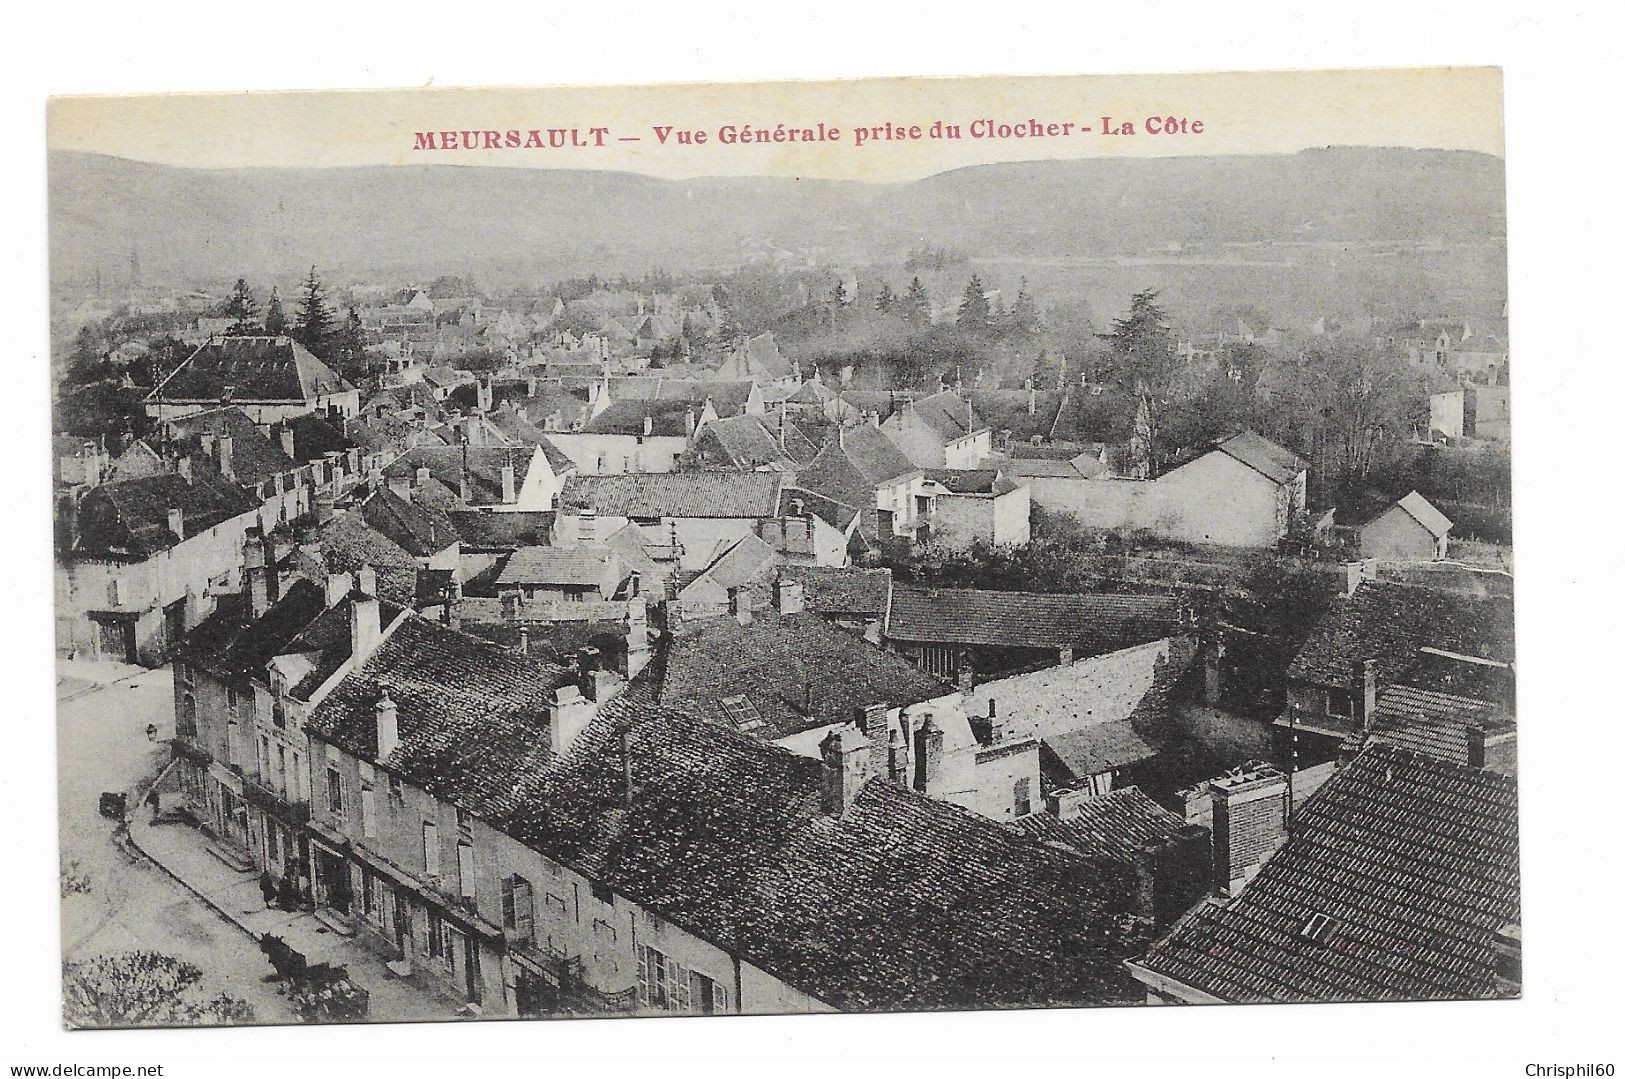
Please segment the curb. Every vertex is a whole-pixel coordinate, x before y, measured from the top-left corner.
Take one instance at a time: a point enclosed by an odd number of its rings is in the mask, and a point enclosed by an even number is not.
[[[203,903],[218,916],[253,941],[258,942],[261,938],[213,899],[193,886],[186,880],[143,848],[131,833],[127,820],[120,823],[114,834],[114,843],[130,848]]]

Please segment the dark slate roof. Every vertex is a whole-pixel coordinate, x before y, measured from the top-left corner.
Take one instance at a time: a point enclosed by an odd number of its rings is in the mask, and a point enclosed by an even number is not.
[[[697,417],[697,408],[682,400],[631,399],[614,401],[584,424],[582,432],[637,436],[650,435],[670,437],[685,437],[689,432],[690,415]]]
[[[771,518],[777,514],[782,477],[774,473],[710,471],[667,473],[637,473],[597,476],[577,476],[567,483],[560,495],[560,507],[592,510],[601,515],[649,518]]]
[[[1288,669],[1289,677],[1333,688],[1349,688],[1353,681],[1353,664],[1360,659],[1376,660],[1379,679],[1385,683],[1404,680],[1405,673],[1422,660],[1421,648],[1429,647],[1509,664],[1514,654],[1511,600],[1479,599],[1414,585],[1368,580],[1360,583],[1352,597],[1339,597],[1318,623]]]
[[[1043,1006],[1138,1000],[1117,958],[1138,952],[1142,932],[1124,917],[1130,889],[1126,868],[1029,840],[973,812],[873,779],[839,817],[820,811],[820,763],[699,718],[649,704],[633,682],[575,742],[561,764],[530,783],[506,826],[515,837],[838,1010]],[[630,768],[631,789],[619,778]]]
[[[279,442],[266,437],[250,417],[238,406],[202,410],[167,424],[171,440],[184,443],[191,452],[202,453],[202,435],[208,435],[217,440],[223,435],[232,439],[231,462],[233,476],[241,483],[258,484],[294,469],[296,464],[283,450]]]
[[[513,550],[523,546],[546,545],[551,542],[555,513],[551,511],[500,512],[476,510],[452,510],[447,515],[466,548],[481,549]]]
[[[440,553],[460,541],[460,534],[446,512],[406,500],[385,486],[380,486],[362,503],[361,512],[366,523],[413,556],[424,557]]]
[[[787,565],[781,569],[780,576],[803,584],[805,608],[824,615],[878,618],[885,614],[892,586],[890,569],[839,568],[798,565]]]
[[[900,641],[1037,648],[1075,647],[1079,656],[1095,655],[1167,637],[1178,629],[1179,601],[1176,597],[1101,593],[1079,594],[1049,594],[963,589],[941,589],[898,583],[893,586],[891,604],[884,627],[884,636]]]
[[[558,688],[572,679],[568,670],[412,614],[374,650],[360,667],[345,676],[309,715],[310,732],[365,760],[376,759],[377,747],[374,707],[384,691],[396,703],[400,744],[386,763],[389,770],[439,797],[490,821],[513,809],[520,781],[546,766],[550,751],[547,714]]]
[[[1016,489],[1016,485],[1002,475],[998,470],[986,469],[952,469],[926,468],[925,473],[927,479],[940,485],[953,494],[966,495],[985,495],[994,496],[1007,494]]]
[[[661,703],[728,724],[736,722],[722,706],[723,699],[745,696],[766,725],[754,733],[769,740],[830,724],[850,721],[858,707],[881,702],[899,707],[951,693],[952,687],[915,669],[911,664],[828,622],[809,610],[780,617],[773,609],[757,612],[749,625],[741,625],[733,616],[719,616],[690,624],[672,640],[658,696]]]
[[[289,645],[300,632],[327,609],[326,592],[321,585],[299,578],[290,583],[282,596],[257,620],[251,617],[245,594],[239,593],[221,597],[214,611],[187,634],[180,647],[180,654],[187,662],[226,678],[250,678],[264,682],[266,665],[275,657],[289,650]]]
[[[229,387],[233,399],[258,402],[308,402],[319,396],[354,389],[303,346],[286,336],[214,337],[204,343],[149,396],[167,401],[221,401]]]
[[[698,406],[709,400],[719,417],[735,416],[744,412],[755,384],[752,380],[701,380],[662,378],[657,382],[656,395],[659,401],[683,401]]]
[[[294,455],[299,461],[306,463],[320,460],[326,455],[332,453],[345,453],[358,447],[357,443],[348,436],[340,421],[335,421],[313,414],[305,414],[287,419],[273,428],[274,436],[280,440],[280,430],[285,426],[293,431]]]
[[[1290,451],[1251,431],[1245,431],[1219,441],[1214,448],[1244,464],[1277,483],[1288,483],[1307,468],[1307,464]]]
[[[200,473],[192,483],[178,475],[167,473],[100,485],[86,494],[79,507],[79,537],[73,553],[80,558],[143,559],[238,516],[255,510],[258,504],[239,487]],[[181,509],[183,538],[170,531],[170,509]]]
[[[1076,806],[1073,815],[1063,820],[1049,813],[1036,813],[1015,822],[1013,827],[1031,837],[1065,845],[1082,853],[1133,861],[1141,847],[1170,839],[1187,826],[1182,817],[1155,803],[1134,785],[1116,789],[1103,796],[1085,799]]]
[[[1298,812],[1289,841],[1229,905],[1198,908],[1140,962],[1150,971],[1230,1002],[1445,999],[1498,997],[1494,935],[1520,920],[1516,780],[1381,744],[1368,747],[1323,785]],[[1303,930],[1315,914],[1332,918],[1329,931],[1310,940]]]

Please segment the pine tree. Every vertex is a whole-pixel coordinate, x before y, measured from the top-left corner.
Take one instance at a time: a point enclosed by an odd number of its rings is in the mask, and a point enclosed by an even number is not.
[[[919,276],[914,276],[901,303],[902,315],[911,325],[924,326],[930,322],[930,301]]]
[[[326,298],[325,287],[317,276],[314,264],[308,274],[293,336],[317,357],[326,360],[331,356],[332,337],[335,329],[333,311]]]
[[[1137,435],[1143,443],[1146,459],[1153,475],[1162,463],[1162,419],[1176,369],[1176,352],[1166,315],[1156,300],[1158,292],[1152,288],[1133,294],[1128,314],[1115,320],[1111,334],[1103,335],[1109,344],[1112,373],[1119,384],[1132,390],[1138,399]]]
[[[990,327],[991,308],[985,294],[985,289],[978,275],[973,274],[967,284],[962,299],[957,319],[959,327],[975,332],[982,332]]]
[[[273,285],[267,305],[263,326],[265,333],[272,336],[279,336],[285,333],[287,329],[287,320],[278,296],[277,288]]]
[[[253,335],[261,332],[261,326],[257,319],[258,306],[249,287],[244,278],[239,278],[236,282],[231,296],[224,310],[224,316],[233,319],[232,324],[226,332],[231,335]]]
[[[332,348],[332,360],[347,377],[354,381],[365,376],[365,337],[360,317],[354,305],[348,308],[347,316],[333,335]]]
[[[875,309],[881,313],[890,313],[899,300],[888,284],[882,284],[875,303]]]
[[[1023,335],[1035,335],[1042,329],[1039,313],[1036,304],[1027,289],[1027,280],[1022,277],[1017,296],[1011,308],[1009,316],[1009,327],[1012,332]]]

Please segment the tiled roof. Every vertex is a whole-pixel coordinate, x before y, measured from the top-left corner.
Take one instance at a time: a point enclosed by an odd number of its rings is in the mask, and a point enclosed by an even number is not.
[[[558,687],[571,680],[565,668],[488,642],[412,614],[374,650],[359,669],[347,674],[309,715],[309,731],[365,760],[377,758],[375,706],[384,691],[396,705],[400,744],[387,762],[389,769],[436,796],[490,820],[514,808],[519,782],[545,767],[550,753],[547,713]]]
[[[839,429],[835,439],[825,444],[809,465],[797,474],[798,484],[849,504],[866,507],[873,504],[875,491],[880,486],[922,473],[883,432],[869,425]]]
[[[1064,733],[1044,737],[1043,749],[1053,755],[1072,776],[1081,777],[1099,774],[1151,759],[1158,751],[1137,732],[1129,720],[1115,720],[1090,724]]]
[[[499,585],[547,585],[596,586],[604,580],[615,557],[607,546],[600,544],[581,544],[571,547],[535,546],[519,548],[509,559],[496,580]]]
[[[712,587],[723,590],[750,585],[765,578],[779,560],[776,551],[753,533],[748,533],[722,547],[716,555],[684,589],[679,598],[691,589],[697,590]]]
[[[1441,999],[1497,997],[1495,934],[1520,920],[1516,780],[1381,744],[1368,747],[1323,785],[1297,813],[1288,842],[1229,905],[1198,908],[1140,962],[1144,969],[1230,1002]],[[1330,920],[1317,934],[1306,932],[1316,914]]]
[[[302,464],[319,460],[329,453],[344,453],[357,448],[357,444],[348,436],[339,423],[314,414],[306,414],[288,418],[272,430],[279,432],[283,426],[293,431],[294,455]],[[276,433],[274,437],[280,438],[280,434]]]
[[[142,559],[172,547],[182,540],[170,529],[170,509],[181,509],[183,538],[189,539],[235,517],[255,510],[258,504],[236,485],[218,481],[207,475],[198,473],[193,483],[176,474],[165,473],[100,485],[86,494],[79,507],[79,537],[73,553],[82,558]]]
[[[251,418],[238,406],[202,410],[167,424],[172,439],[184,442],[193,452],[201,452],[202,436],[206,434],[217,440],[223,435],[232,438],[231,460],[232,474],[240,483],[258,484],[294,469],[296,464],[283,450],[280,444],[265,436]]]
[[[601,515],[649,518],[770,518],[777,514],[782,477],[772,473],[709,471],[705,472],[645,473],[575,477],[565,486],[560,499],[561,506],[590,509]]]
[[[750,625],[742,625],[732,616],[718,616],[690,624],[671,641],[664,680],[659,684],[659,702],[706,718],[733,723],[720,702],[735,695],[747,697],[766,724],[757,735],[772,739],[831,724],[850,721],[858,708],[883,701],[899,707],[951,693],[951,687],[918,671],[910,664],[808,611],[782,616],[772,609],[755,613]]]
[[[1133,859],[1142,846],[1169,839],[1187,825],[1183,818],[1154,802],[1134,785],[1115,789],[1103,796],[1085,799],[1076,806],[1073,815],[1063,820],[1049,813],[1036,813],[1015,822],[1013,827],[1031,837],[1065,845],[1082,853],[1129,860]]]
[[[438,554],[460,541],[460,535],[450,518],[444,511],[407,501],[385,486],[380,486],[362,503],[361,512],[366,523],[413,556],[422,557]]]
[[[452,510],[447,516],[466,547],[480,549],[516,549],[524,546],[547,545],[551,540],[555,514],[551,511],[498,512],[477,510]]]
[[[354,389],[303,346],[286,336],[214,337],[204,343],[149,396],[167,401],[221,401],[229,387],[233,399],[260,402],[308,402],[319,396]]]
[[[301,629],[286,646],[282,654],[299,653],[310,657],[313,665],[300,681],[289,688],[289,695],[305,702],[350,659],[352,653],[354,605],[353,598],[348,598],[334,606],[329,607]],[[381,629],[389,627],[406,612],[407,608],[381,599],[378,604]],[[415,597],[416,569],[411,571],[409,599]]]
[[[782,421],[782,446],[780,439],[780,419],[745,414],[716,420],[706,426],[696,440],[696,448],[702,459],[724,467],[751,469],[769,465],[791,468],[811,460],[818,450],[791,422]]]
[[[931,428],[945,445],[987,428],[975,415],[969,403],[952,390],[943,390],[913,401],[910,407],[915,415]]]
[[[244,593],[222,597],[213,613],[188,632],[181,645],[181,654],[189,663],[228,678],[255,678],[264,681],[266,664],[277,656],[284,653],[295,636],[327,608],[325,589],[320,585],[301,578],[290,583],[283,595],[257,620],[251,617]]]
[[[502,471],[510,463],[514,469],[514,489],[516,494],[523,487],[532,455],[530,450],[522,448],[455,446],[418,446],[406,452],[388,467],[385,474],[391,480],[415,481],[418,467],[428,468],[431,477],[455,493],[460,492],[465,472],[469,483],[468,505],[500,505],[503,501]]]
[[[1450,694],[1404,686],[1392,686],[1381,692],[1370,726],[1370,738],[1458,764],[1468,764],[1468,726],[1475,724],[1490,728],[1500,728],[1510,724],[1491,703]]]
[[[808,514],[816,516],[837,530],[844,531],[860,513],[857,508],[806,488],[786,486],[782,488],[778,516],[798,516]]]
[[[1350,688],[1356,660],[1376,660],[1379,679],[1385,683],[1399,681],[1422,657],[1419,651],[1424,646],[1506,663],[1514,659],[1511,600],[1470,598],[1456,593],[1385,581],[1361,581],[1352,597],[1339,597],[1319,622],[1289,668],[1288,677],[1334,688]]]
[[[797,565],[786,565],[780,569],[780,577],[800,582],[803,586],[805,608],[819,613],[832,616],[881,617],[886,611],[892,586],[890,569],[840,568]]]
[[[1041,648],[1075,647],[1078,657],[1100,654],[1168,636],[1177,629],[1179,602],[1175,597],[1102,593],[1080,594],[1049,594],[962,589],[940,589],[900,583],[893,585],[891,605],[883,632],[890,639],[914,642]]]
[[[1251,431],[1245,431],[1219,441],[1214,448],[1237,460],[1277,483],[1289,483],[1308,466],[1303,461],[1288,450]]]
[[[659,401],[683,401],[698,406],[709,400],[719,417],[735,416],[744,412],[755,384],[752,380],[701,380],[661,378],[655,390]]]
[[[610,702],[558,766],[528,786],[507,827],[516,837],[823,1002],[842,1010],[920,1009],[1127,1002],[1139,999],[1116,958],[1137,952],[1141,933],[1123,918],[1131,885],[1124,867],[1029,840],[979,815],[885,781],[871,780],[840,816],[820,811],[820,764],[710,722],[647,704],[634,689]]]
[[[587,421],[581,430],[586,433],[616,434],[634,436],[651,435],[669,437],[685,437],[690,431],[689,423],[691,416],[697,416],[697,408],[682,400],[663,400],[631,399],[614,401],[602,411]]]
[[[1442,538],[1448,534],[1453,523],[1441,512],[1419,493],[1413,490],[1397,502],[1397,506],[1419,523],[1435,538]]]

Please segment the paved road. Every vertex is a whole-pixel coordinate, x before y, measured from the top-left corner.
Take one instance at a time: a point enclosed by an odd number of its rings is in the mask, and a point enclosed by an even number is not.
[[[204,970],[204,981],[195,991],[209,997],[223,992],[249,1001],[261,1022],[285,1022],[294,1019],[284,998],[259,978],[271,969],[241,931],[220,918],[167,875],[141,857],[124,852],[114,841],[115,823],[98,815],[97,800],[101,791],[134,791],[167,763],[173,716],[171,673],[163,670],[137,672],[131,677],[88,690],[73,680],[73,694],[58,710],[61,846],[63,868],[89,879],[90,892],[65,896],[62,923],[64,956],[78,958],[130,950],[153,950],[188,960]],[[159,726],[159,743],[149,742],[145,729],[150,722]],[[132,794],[131,807],[139,811],[138,798]]]

